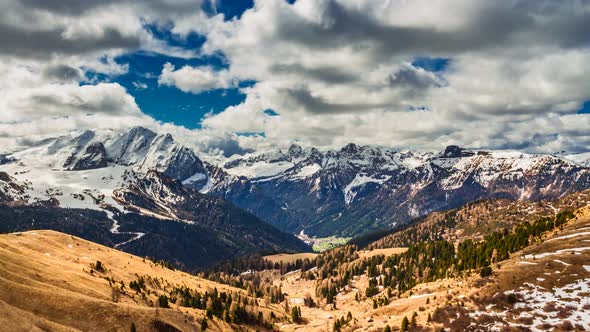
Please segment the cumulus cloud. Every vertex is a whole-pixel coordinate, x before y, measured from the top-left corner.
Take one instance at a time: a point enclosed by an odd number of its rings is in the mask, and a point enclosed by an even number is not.
[[[472,1],[310,0],[302,1],[258,0],[238,18],[226,21],[221,15],[207,16],[201,9],[201,1],[184,0],[60,1],[23,0],[0,3],[0,75],[0,106],[7,115],[1,123],[4,137],[10,137],[10,126],[31,119],[49,122],[54,131],[60,130],[58,118],[65,118],[63,128],[97,125],[87,119],[125,118],[127,123],[143,123],[176,132],[200,150],[221,156],[274,146],[287,146],[293,142],[332,149],[350,142],[439,151],[446,144],[467,145],[476,148],[513,148],[544,152],[588,150],[590,115],[576,114],[583,102],[590,99],[590,34],[590,3],[586,1]],[[212,90],[238,88],[247,96],[243,102],[202,118],[203,129],[193,131],[170,125],[161,126],[143,115],[132,98],[122,87],[86,77],[88,70],[114,76],[126,73],[128,66],[114,62],[115,55],[140,49],[185,58],[221,54],[228,68],[218,69],[206,65],[175,68],[172,64],[163,65],[157,84],[196,94]],[[171,33],[183,36],[195,31],[207,38],[202,48],[194,49],[168,45],[145,28],[145,22],[170,27]],[[413,61],[417,58],[450,59],[450,65],[436,72]],[[20,138],[48,131],[30,126],[12,130]],[[264,132],[264,137],[235,134]],[[268,116],[267,109],[275,110],[279,116]],[[240,88],[238,81],[255,82]],[[139,81],[133,87],[144,90],[145,86]]]
[[[392,86],[397,86],[409,89],[413,89],[422,90],[433,87],[441,87],[446,84],[443,78],[440,77],[436,74],[414,66],[410,64],[411,65],[405,65],[389,75],[388,80]]]
[[[90,85],[79,85],[80,71],[66,65],[28,63],[25,67],[22,62],[16,63],[8,62],[0,65],[0,74],[4,78],[0,83],[0,107],[2,114],[0,121],[0,133],[1,153],[14,150],[27,143],[50,136],[62,134],[66,131],[80,129],[122,127],[130,124],[141,124],[148,125],[155,122],[140,111],[133,98],[123,87],[115,83],[101,83]]]
[[[127,93],[123,87],[115,83],[100,83],[96,85],[86,85],[82,86],[70,84],[40,86],[32,89],[24,89],[19,91],[4,103],[3,108],[10,111],[5,114],[4,120],[13,121],[26,120],[38,115],[39,110],[43,109],[43,116],[49,117],[66,116],[75,116],[80,114],[99,113],[110,115],[137,115],[141,114],[133,98]]]
[[[227,70],[216,71],[212,68],[208,66],[196,67],[185,66],[176,70],[172,64],[166,63],[163,68],[158,80],[159,85],[175,86],[179,89],[185,92],[196,93],[217,89],[226,89],[234,86],[235,82]]]
[[[175,22],[175,33],[185,34],[189,31],[186,26],[191,25],[193,30],[206,31],[209,21],[201,9],[202,1],[186,0],[175,1],[159,0],[136,1],[128,0],[114,1],[110,0],[104,1],[93,0],[83,1],[50,1],[28,0],[22,1],[8,0],[0,3],[0,40],[3,46],[0,50],[0,55],[9,55],[39,59],[45,59],[60,55],[102,54],[111,51],[126,51],[144,48],[161,51],[180,51],[159,42],[144,27],[145,23],[164,25]],[[185,52],[185,54],[195,54],[195,52]]]
[[[193,57],[199,52],[171,46],[154,36],[145,24],[166,25],[176,21],[174,34],[186,34],[189,30],[183,27],[190,26],[194,29],[205,29],[208,19],[201,9],[201,2],[192,0],[170,1],[165,0],[125,1],[70,1],[9,0],[0,2],[0,74],[3,78],[0,82],[0,107],[2,114],[0,121],[0,140],[2,151],[13,150],[26,143],[48,136],[61,134],[66,130],[96,128],[119,128],[132,125],[143,125],[156,126],[156,122],[141,112],[134,99],[120,84],[106,82],[101,77],[114,77],[127,73],[129,65],[114,61],[115,56],[135,51],[158,52],[178,57]],[[139,82],[138,87],[143,90],[144,85]]]
[[[587,33],[590,15],[590,3],[577,1],[536,1],[478,2],[455,0],[442,2],[424,1],[365,1],[309,0],[289,4],[283,1],[259,1],[238,20],[218,24],[209,34],[204,49],[209,52],[223,52],[231,65],[228,71],[236,78],[254,80],[258,84],[243,91],[247,94],[246,102],[204,119],[203,125],[220,130],[246,129],[266,133],[266,141],[282,146],[294,140],[322,147],[335,147],[352,140],[364,144],[381,144],[400,148],[439,149],[447,143],[490,148],[513,148],[551,152],[564,148],[577,151],[585,150],[586,133],[568,128],[588,123],[588,116],[575,114],[584,101],[590,99],[590,84],[584,73],[590,70],[590,40]],[[440,72],[433,72],[412,64],[415,57],[450,58],[452,65]],[[265,109],[277,110],[281,116],[268,119],[260,112]]]
[[[144,90],[148,88],[148,85],[146,83],[138,81],[133,81],[132,84],[136,90]]]
[[[43,73],[45,77],[51,80],[64,81],[76,81],[76,82],[80,81],[83,77],[82,71],[78,68],[75,68],[65,64],[58,64],[58,65],[46,67]]]

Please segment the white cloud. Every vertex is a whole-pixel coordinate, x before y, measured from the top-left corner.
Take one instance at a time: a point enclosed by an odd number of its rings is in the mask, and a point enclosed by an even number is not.
[[[397,147],[440,150],[446,143],[492,148],[514,148],[551,152],[565,148],[578,151],[588,149],[587,137],[584,131],[569,129],[589,122],[590,115],[575,115],[583,101],[590,99],[590,84],[585,73],[590,72],[590,39],[585,31],[590,27],[590,4],[576,1],[550,2],[523,1],[501,2],[478,2],[455,0],[442,2],[422,1],[384,1],[364,0],[347,1],[309,0],[290,5],[282,1],[257,1],[254,8],[245,12],[240,20],[221,23],[207,35],[206,52],[223,52],[231,65],[229,71],[233,77],[258,81],[256,85],[243,91],[247,94],[246,102],[204,119],[203,124],[215,130],[265,132],[267,144],[287,145],[295,140],[320,147],[336,147],[350,141],[366,144],[383,144]],[[451,58],[449,67],[444,73],[432,73],[410,64],[414,56]],[[280,113],[280,117],[267,117],[261,111],[270,108]],[[412,107],[426,106],[430,111],[411,111]]]
[[[155,122],[140,111],[133,98],[123,87],[115,83],[100,83],[93,85],[80,85],[77,69],[65,65],[41,64],[34,62],[11,62],[0,64],[0,74],[4,78],[0,83],[0,107],[2,114],[0,121],[0,141],[2,145],[2,152],[15,149],[25,143],[49,136],[61,134],[68,130],[91,128],[119,128],[133,124],[149,125]]]
[[[134,81],[132,84],[135,88],[137,90],[144,90],[148,88],[148,85],[146,83],[138,81]]]
[[[179,89],[185,92],[196,93],[217,89],[226,89],[234,86],[234,80],[227,70],[216,71],[211,67],[207,66],[199,67],[195,67],[185,66],[176,70],[172,64],[166,63],[163,68],[158,80],[159,85],[175,86]]]
[[[165,124],[168,131],[175,131],[203,151],[236,151],[240,148],[261,149],[274,145],[286,146],[295,141],[324,148],[341,146],[351,141],[407,148],[440,150],[446,143],[491,148],[517,148],[533,151],[588,150],[590,142],[587,131],[590,115],[575,114],[585,100],[590,100],[590,82],[586,76],[590,69],[590,3],[583,1],[479,1],[299,0],[292,5],[280,0],[259,0],[238,19],[224,21],[221,16],[207,17],[200,9],[201,1],[181,0],[52,2],[39,0],[7,1],[0,4],[0,75],[0,106],[6,115],[0,123],[0,137],[45,135],[68,128],[126,124],[159,125],[142,114],[130,95],[119,85],[95,82],[90,86],[79,86],[87,69],[113,76],[125,73],[129,68],[112,60],[119,54],[139,49],[185,58],[222,53],[230,68],[218,70],[208,66],[175,68],[169,63],[162,68],[158,84],[172,86],[194,94],[217,89],[235,88],[239,80],[251,80],[257,83],[243,90],[247,100],[203,119],[204,129],[195,132]],[[172,26],[172,33],[183,35],[195,31],[207,36],[203,50],[189,50],[165,44],[143,28],[146,22]],[[415,56],[451,59],[447,70],[435,74],[411,64]],[[240,132],[265,132],[265,137],[236,136]],[[267,116],[265,109],[275,110],[280,116]],[[413,111],[424,106],[430,111]],[[134,87],[144,89],[141,81]]]

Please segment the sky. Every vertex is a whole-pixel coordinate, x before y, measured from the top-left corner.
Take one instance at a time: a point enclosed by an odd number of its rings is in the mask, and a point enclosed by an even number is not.
[[[59,0],[8,0],[0,2],[0,152],[12,151],[42,139],[75,130],[111,128],[117,130],[139,125],[173,134],[179,141],[204,153],[227,156],[279,147],[284,149],[293,143],[325,149],[339,148],[350,142],[393,147],[402,150],[440,151],[450,144],[486,149],[514,149],[531,152],[585,152],[590,150],[590,92],[590,0],[512,0],[508,1],[426,0],[265,0],[243,1],[219,0]]]

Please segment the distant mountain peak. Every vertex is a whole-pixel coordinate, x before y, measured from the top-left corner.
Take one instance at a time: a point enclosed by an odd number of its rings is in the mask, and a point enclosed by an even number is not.
[[[475,155],[473,151],[460,147],[456,145],[450,145],[445,148],[443,155],[443,156],[447,158],[454,158],[469,157]]]
[[[359,146],[354,143],[348,143],[348,144],[344,146],[341,150],[341,152],[352,154],[355,154],[359,152]]]
[[[83,202],[72,199],[73,187],[64,187],[63,192],[47,191],[46,187],[63,179],[53,179],[60,171],[97,170],[100,176],[88,179],[82,178],[82,174],[67,174],[67,181],[85,183],[98,195],[116,187],[123,172],[132,170],[152,177],[152,170],[174,179],[181,185],[210,195],[222,197],[253,213],[262,219],[289,232],[304,232],[309,235],[326,236],[336,234],[349,236],[402,223],[436,210],[452,208],[470,201],[492,197],[503,197],[526,200],[549,199],[571,192],[590,188],[590,169],[586,166],[590,157],[586,155],[554,156],[513,151],[474,151],[455,145],[447,146],[440,154],[415,151],[400,152],[390,148],[350,143],[339,149],[325,151],[293,144],[286,151],[274,150],[232,157],[223,164],[215,165],[202,161],[193,150],[176,142],[171,134],[160,134],[143,127],[134,127],[124,132],[108,131],[89,131],[47,140],[21,152],[1,157],[0,171],[9,170],[8,175],[31,172],[20,176],[18,180],[36,178],[33,199],[57,199],[65,206],[85,206],[92,203],[89,199]],[[36,184],[45,177],[51,183]]]
[[[289,147],[288,152],[288,153],[291,157],[296,158],[302,157],[304,153],[304,149],[299,145],[295,144],[293,144]]]

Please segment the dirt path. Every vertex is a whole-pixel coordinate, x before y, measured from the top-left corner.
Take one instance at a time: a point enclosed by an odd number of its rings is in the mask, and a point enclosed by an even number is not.
[[[113,221],[113,224],[110,230],[112,234],[122,235],[120,234],[127,235],[132,235],[133,237],[128,240],[122,242],[114,245],[114,248],[118,248],[122,246],[132,242],[138,240],[146,234],[142,232],[120,232],[119,230],[120,226],[118,222],[114,217],[114,214],[110,211],[106,211],[108,217]]]

